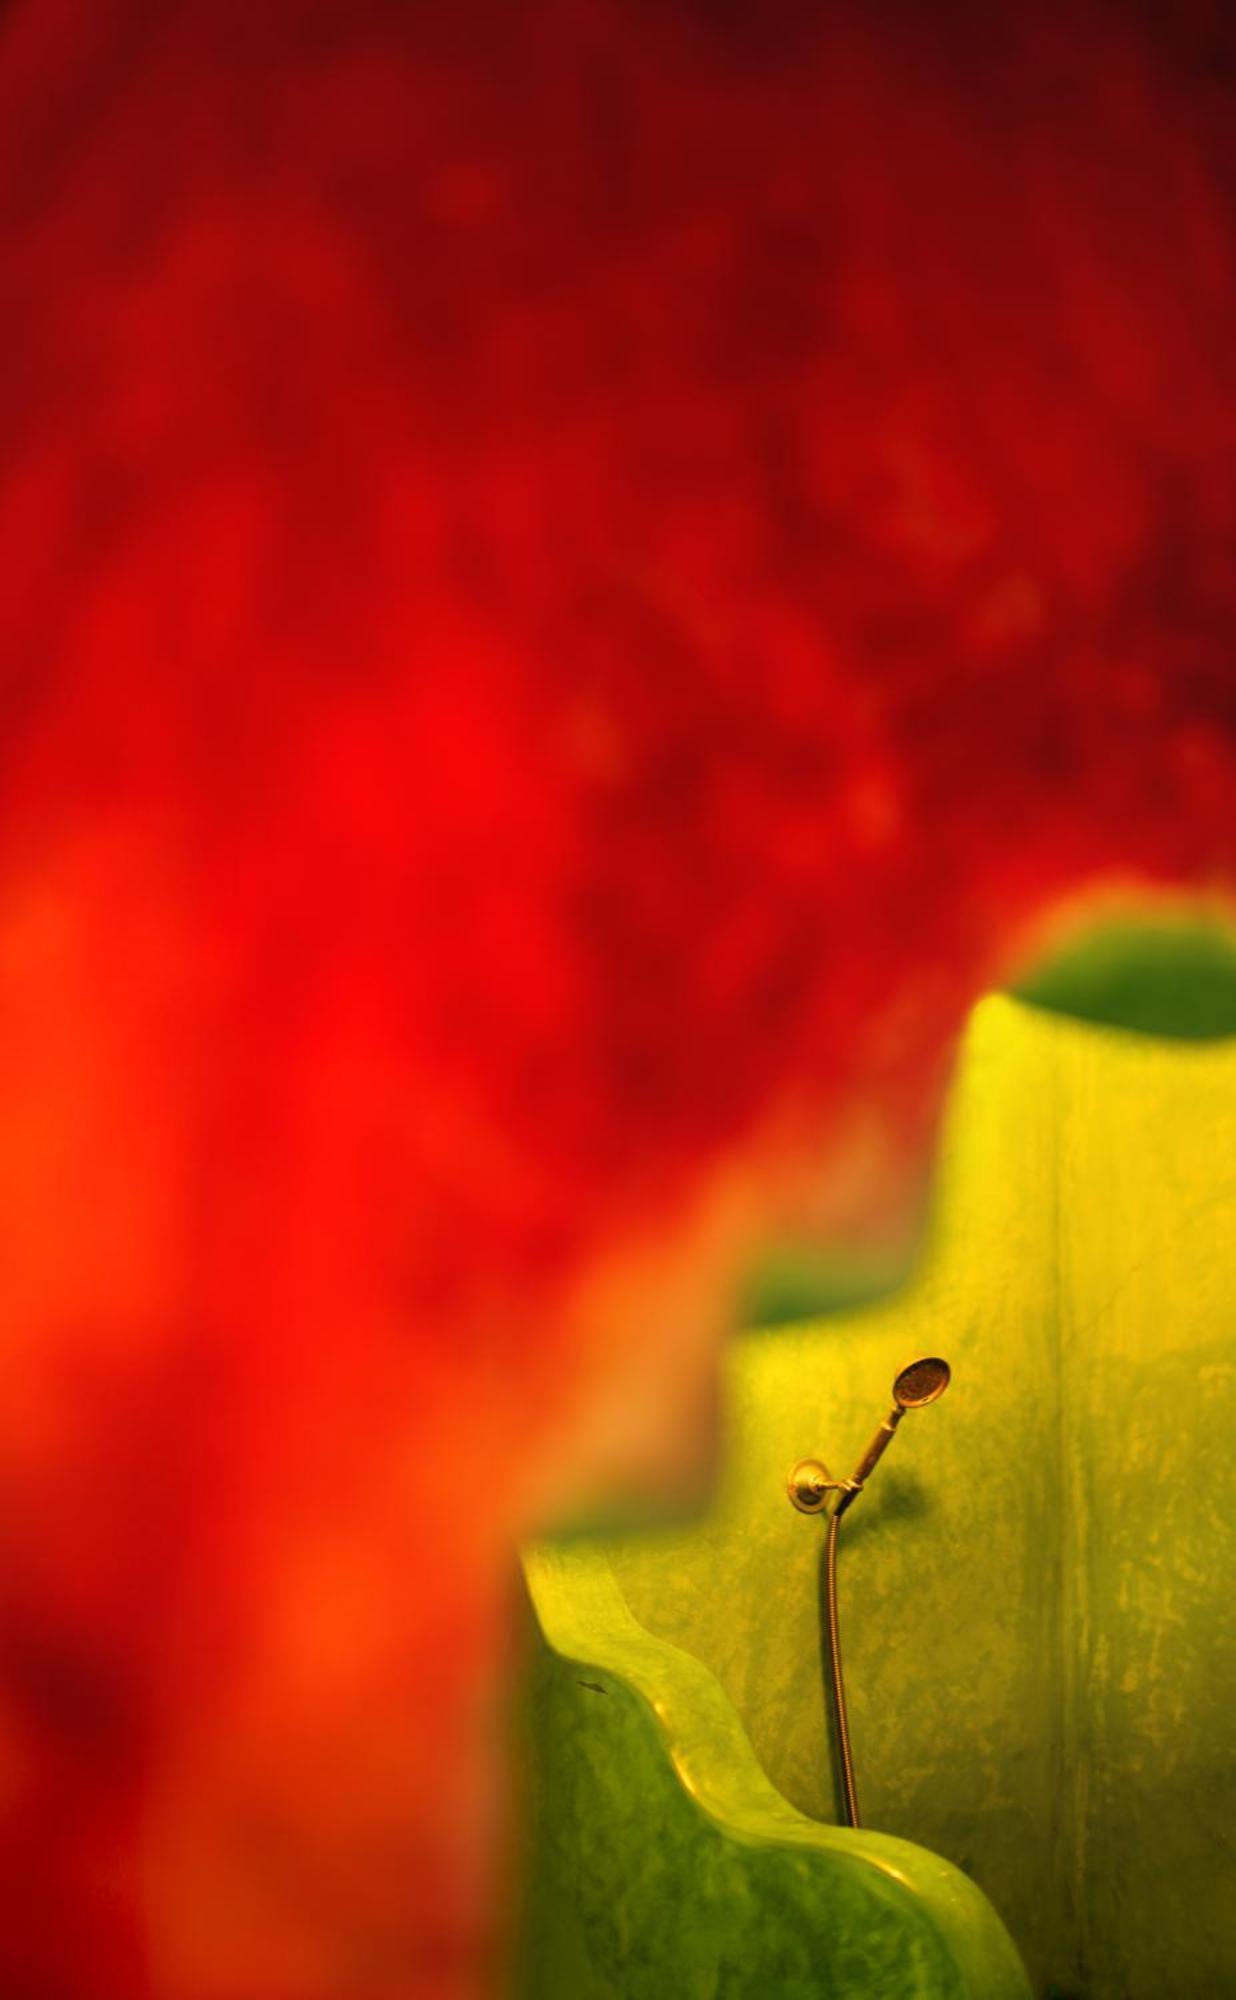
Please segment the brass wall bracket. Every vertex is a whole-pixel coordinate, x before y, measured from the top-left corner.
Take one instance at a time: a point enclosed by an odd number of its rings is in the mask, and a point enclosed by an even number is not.
[[[805,1459],[795,1464],[787,1477],[787,1493],[792,1504],[797,1510],[806,1514],[820,1514],[827,1508],[829,1494],[843,1489],[847,1482],[835,1480],[821,1460]]]

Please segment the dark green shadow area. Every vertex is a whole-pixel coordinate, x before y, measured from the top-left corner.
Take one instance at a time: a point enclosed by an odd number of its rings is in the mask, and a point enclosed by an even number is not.
[[[1114,920],[1088,931],[1074,943],[1038,964],[1007,990],[1027,1005],[1105,1026],[1179,1040],[1212,1040],[1236,1035],[1236,932],[1218,924],[1188,919]]]
[[[609,1495],[551,1519],[546,1532],[556,1546],[567,1548],[577,1545],[591,1546],[595,1542],[666,1530],[685,1530],[698,1523],[710,1503],[712,1491],[711,1480],[702,1480],[697,1491],[675,1495],[622,1493]]]
[[[908,1274],[903,1260],[864,1259],[801,1243],[767,1244],[745,1278],[740,1299],[739,1322],[743,1328],[767,1329],[812,1321],[826,1314],[846,1312],[895,1292]]]

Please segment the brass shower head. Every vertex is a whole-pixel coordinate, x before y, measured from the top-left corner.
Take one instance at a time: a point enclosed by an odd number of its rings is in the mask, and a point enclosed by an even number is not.
[[[892,1392],[894,1402],[901,1411],[924,1407],[938,1399],[949,1385],[952,1373],[949,1364],[941,1358],[932,1356],[915,1360],[901,1369],[895,1379]]]
[[[905,1412],[930,1405],[944,1393],[952,1377],[948,1362],[937,1356],[926,1356],[906,1364],[895,1377],[892,1394],[894,1404],[850,1480],[835,1480],[821,1461],[812,1459],[799,1461],[788,1476],[787,1489],[793,1505],[803,1513],[825,1513],[831,1494],[839,1494],[835,1512],[840,1515],[849,1507],[882,1456]]]
[[[937,1400],[947,1387],[951,1378],[950,1364],[938,1357],[922,1357],[908,1364],[899,1371],[893,1385],[893,1408],[880,1427],[850,1480],[846,1481],[835,1511],[840,1515],[850,1506],[879,1461],[907,1410],[921,1408]]]

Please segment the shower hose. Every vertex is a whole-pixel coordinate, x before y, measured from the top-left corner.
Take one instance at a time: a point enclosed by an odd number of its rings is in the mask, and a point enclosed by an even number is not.
[[[837,1554],[841,1511],[835,1509],[830,1515],[826,1547],[825,1579],[830,1677],[834,1716],[841,1763],[844,1794],[845,1824],[856,1828],[861,1826],[848,1721],[840,1644],[837,1575]]]

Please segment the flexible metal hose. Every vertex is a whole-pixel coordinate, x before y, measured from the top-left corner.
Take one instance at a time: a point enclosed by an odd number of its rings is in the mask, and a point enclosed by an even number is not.
[[[843,1777],[846,1824],[851,1827],[861,1827],[857,1798],[840,1648],[837,1576],[837,1554],[840,1514],[836,1509],[830,1517],[827,1537],[825,1576],[830,1676],[833,1704]]]

